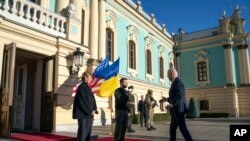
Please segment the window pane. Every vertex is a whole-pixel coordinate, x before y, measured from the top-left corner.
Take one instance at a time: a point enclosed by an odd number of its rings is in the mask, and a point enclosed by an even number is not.
[[[163,59],[164,58],[160,57],[160,62],[159,60],[160,64],[160,78],[164,78],[164,66]]]
[[[113,36],[114,36],[112,31],[108,29],[106,31],[106,54],[109,58],[111,62],[112,61],[114,60],[113,53],[114,48],[113,43],[114,43],[113,38],[114,40]]]
[[[201,81],[207,81],[207,73],[206,62],[200,62],[198,63],[197,64],[197,69],[198,73],[197,71],[198,76],[198,80]]]
[[[135,68],[135,64],[136,60],[135,53],[135,45],[133,41],[129,41],[129,60],[130,68],[136,69]]]

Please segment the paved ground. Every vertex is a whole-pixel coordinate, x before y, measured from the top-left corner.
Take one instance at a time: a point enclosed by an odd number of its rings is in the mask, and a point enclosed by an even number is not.
[[[232,124],[250,124],[250,118],[229,118],[225,119],[203,119],[187,120],[187,125],[190,132],[194,140],[199,141],[229,141],[229,125]],[[156,129],[158,130],[151,131],[147,131],[146,128],[142,128],[138,125],[134,125],[134,129],[137,132],[133,133],[128,133],[125,135],[129,137],[145,139],[155,141],[165,141],[169,140],[169,122],[163,122],[161,123],[155,124]],[[108,136],[110,133],[110,126],[103,126],[101,127],[94,127],[92,133],[101,136]],[[177,139],[178,141],[182,141],[184,140],[178,128],[177,131]]]
[[[192,136],[195,141],[229,141],[229,125],[232,124],[249,124],[250,126],[250,118],[226,118],[224,119],[199,119],[187,120],[187,125],[190,132]],[[133,125],[135,131],[137,132],[133,133],[127,133],[126,135],[127,137],[144,139],[148,140],[157,141],[168,141],[169,139],[169,122],[163,122],[155,124],[156,129],[158,130],[151,131],[147,131],[146,128],[142,128],[138,125]],[[99,127],[93,127],[92,134],[94,135],[98,135],[98,138],[99,137],[103,137],[110,136],[111,131],[111,127],[109,126],[103,126]],[[76,136],[76,133],[66,132],[59,132],[61,133],[56,133],[58,134],[72,136]],[[184,140],[181,134],[177,128],[177,141],[182,141]],[[97,136],[93,136],[93,138],[96,138]],[[4,139],[0,139],[1,141]]]

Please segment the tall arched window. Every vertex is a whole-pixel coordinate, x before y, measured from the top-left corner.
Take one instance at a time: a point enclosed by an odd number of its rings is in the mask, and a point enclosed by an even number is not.
[[[163,57],[160,57],[159,60],[159,67],[160,73],[159,71],[160,75],[160,78],[163,79],[164,79],[164,62]]]
[[[129,68],[136,69],[136,48],[135,50],[136,47],[134,41],[129,41]]]
[[[106,55],[109,57],[110,61],[114,61],[114,33],[111,29],[107,28],[106,31]]]
[[[150,50],[147,50],[146,53],[146,59],[147,63],[146,61],[147,65],[147,74],[151,74],[152,76],[152,55]]]

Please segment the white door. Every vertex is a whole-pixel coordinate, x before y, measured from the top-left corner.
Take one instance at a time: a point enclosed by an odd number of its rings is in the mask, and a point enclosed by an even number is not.
[[[23,66],[19,66],[16,71],[16,80],[15,89],[13,113],[13,125],[12,127],[16,129],[24,129],[25,109],[25,98],[26,94],[27,74],[27,65],[21,65]]]

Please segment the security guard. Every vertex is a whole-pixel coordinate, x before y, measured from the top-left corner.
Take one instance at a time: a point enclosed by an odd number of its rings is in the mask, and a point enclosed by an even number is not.
[[[153,122],[154,108],[156,104],[156,102],[152,96],[153,92],[151,89],[148,89],[148,91],[146,95],[145,102],[146,109],[147,121],[147,130],[149,131],[154,130],[157,128],[153,127]]]
[[[128,89],[129,93],[128,94],[129,98],[129,102],[130,116],[128,122],[128,130],[127,131],[128,133],[135,132],[132,128],[132,125],[133,117],[135,113],[135,99],[133,91],[134,87],[133,86],[129,86]]]

